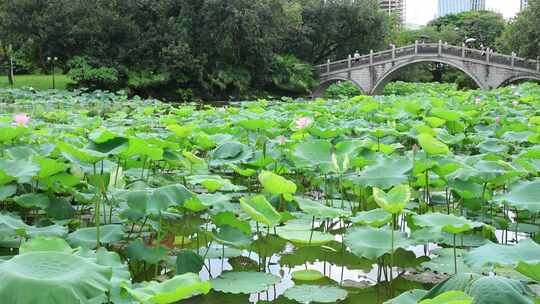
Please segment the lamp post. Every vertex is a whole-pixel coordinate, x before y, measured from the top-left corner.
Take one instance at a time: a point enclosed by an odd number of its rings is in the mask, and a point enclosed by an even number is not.
[[[55,62],[58,61],[58,57],[47,57],[47,61],[51,63],[52,67],[52,77],[53,91],[55,88]]]

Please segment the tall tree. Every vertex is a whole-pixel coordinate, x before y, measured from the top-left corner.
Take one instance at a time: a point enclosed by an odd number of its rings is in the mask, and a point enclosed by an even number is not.
[[[540,1],[529,1],[529,6],[514,19],[510,23],[504,32],[502,36],[498,41],[500,48],[509,53],[513,51],[517,53],[520,56],[535,59],[540,55]]]

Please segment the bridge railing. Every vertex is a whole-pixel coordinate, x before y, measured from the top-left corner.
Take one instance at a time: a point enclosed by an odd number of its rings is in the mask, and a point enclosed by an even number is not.
[[[414,45],[391,49],[362,56],[358,58],[352,58],[351,56],[347,59],[331,62],[330,59],[327,63],[314,67],[319,74],[324,74],[342,70],[349,69],[359,66],[371,65],[400,58],[413,56],[417,54],[430,55],[449,55],[453,57],[459,57],[465,60],[483,61],[489,64],[497,64],[520,68],[540,72],[540,61],[527,59],[518,57],[513,54],[512,56],[496,53],[489,50],[481,50],[451,45],[440,43],[418,43]]]

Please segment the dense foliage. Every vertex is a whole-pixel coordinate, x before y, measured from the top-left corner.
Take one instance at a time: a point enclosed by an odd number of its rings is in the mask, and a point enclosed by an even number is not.
[[[418,87],[414,95],[346,98],[308,102],[290,100],[245,102],[219,108],[186,104],[181,106],[102,92],[34,92],[26,90],[0,90],[0,145],[0,298],[3,303],[162,303],[266,303],[380,303],[396,296],[387,303],[535,303],[540,279],[539,249],[540,129],[540,86],[528,84],[491,91],[456,91],[447,87]]]
[[[146,96],[160,96],[172,99],[199,97],[205,99],[227,99],[231,96],[244,98],[264,92],[275,93],[301,94],[310,91],[315,76],[307,64],[320,63],[328,59],[341,59],[358,49],[363,52],[384,47],[390,24],[388,16],[378,10],[378,6],[371,0],[350,1],[346,0],[321,1],[317,0],[213,0],[159,1],[137,0],[120,1],[100,0],[90,2],[82,0],[37,1],[31,0],[0,0],[0,41],[13,45],[18,65],[24,65],[28,71],[51,72],[51,67],[46,57],[59,57],[58,65],[66,72],[70,71],[79,86],[114,90],[127,88],[133,93]]]
[[[540,55],[540,1],[529,1],[527,8],[520,13],[509,24],[498,42],[501,48],[508,53],[512,52],[516,52],[519,56],[534,59],[538,58]]]

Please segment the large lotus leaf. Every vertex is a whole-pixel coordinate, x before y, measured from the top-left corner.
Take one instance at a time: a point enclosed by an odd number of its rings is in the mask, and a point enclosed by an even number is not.
[[[258,178],[260,182],[264,189],[270,193],[275,195],[282,194],[287,194],[291,195],[295,193],[297,189],[296,184],[278,175],[268,171],[264,171],[259,174]]]
[[[455,274],[455,269],[453,251],[451,248],[439,248],[432,252],[436,256],[431,258],[431,260],[423,263],[420,265],[425,269],[429,269],[434,272],[440,273],[451,274]],[[482,266],[472,265],[470,266],[464,263],[463,256],[465,251],[457,248],[456,259],[457,265],[457,269],[458,273],[481,273],[489,271],[489,269],[481,267]]]
[[[241,143],[232,141],[224,143],[219,146],[212,152],[211,157],[211,164],[215,165],[232,164],[237,163],[244,162],[248,160],[252,157],[253,153],[248,146]]]
[[[148,247],[140,240],[136,240],[129,245],[124,249],[125,255],[131,259],[140,261],[144,261],[150,264],[156,264],[162,261],[167,260],[168,256],[168,250],[163,247]]]
[[[97,227],[90,227],[88,228],[82,228],[75,231],[69,234],[67,240],[73,247],[83,247],[92,249],[96,248],[97,242]],[[119,241],[123,239],[124,233],[122,225],[105,225],[100,227],[100,243],[105,244],[112,244]]]
[[[227,225],[225,225],[213,231],[213,236],[216,241],[221,244],[238,248],[247,248],[251,243],[252,239],[248,236],[241,230]]]
[[[180,275],[186,273],[199,273],[203,267],[204,263],[203,259],[200,255],[195,252],[187,250],[182,250],[177,254],[176,261],[176,274]]]
[[[482,277],[472,282],[466,289],[467,294],[473,297],[475,304],[506,304],[510,303],[515,304],[531,304],[535,302],[532,299],[532,292],[524,285],[519,281],[499,276],[492,276],[490,277]]]
[[[321,245],[335,240],[335,237],[331,234],[323,232],[303,229],[295,229],[295,227],[287,226],[277,227],[277,232],[278,236],[293,243],[302,244]]]
[[[75,147],[65,142],[58,142],[57,145],[58,149],[63,153],[65,157],[71,160],[73,156],[77,160],[78,160],[84,163],[94,164],[106,158],[107,155],[98,151],[88,149],[80,148]]]
[[[230,211],[225,211],[227,212],[222,212],[218,213],[212,217],[212,221],[215,225],[219,227],[227,225],[237,228],[243,231],[247,235],[251,235],[252,230],[249,221],[245,221],[238,218],[236,214]]]
[[[54,237],[45,237],[39,236],[29,240],[22,243],[19,249],[19,254],[23,254],[28,252],[41,251],[52,251],[70,253],[74,251],[65,240],[60,238]]]
[[[172,206],[181,206],[188,200],[195,195],[180,184],[174,184],[155,189],[137,190],[130,191],[127,196],[127,204],[132,209],[147,215],[158,215]]]
[[[347,232],[344,237],[345,243],[355,255],[369,259],[375,259],[380,257],[387,253],[391,252],[392,231],[387,228],[374,228],[367,226],[363,226],[361,227],[354,227]],[[394,250],[398,248],[406,249],[412,244],[407,238],[406,233],[394,231]]]
[[[279,223],[282,217],[266,199],[263,195],[258,195],[253,197],[247,198],[241,198],[240,203],[242,208],[252,219],[269,227],[273,227]]]
[[[321,279],[325,277],[320,271],[311,269],[300,269],[302,270],[297,270],[291,273],[291,276],[293,280],[300,281],[316,281]]]
[[[271,274],[258,272],[224,272],[217,278],[211,281],[213,289],[221,292],[237,294],[242,293],[247,294],[263,292],[272,286],[280,282],[280,277]]]
[[[14,178],[20,183],[26,183],[30,182],[33,178],[37,176],[40,169],[39,165],[29,160],[19,159],[21,160],[12,160],[0,159],[0,172],[2,172],[6,175],[10,177]]]
[[[346,299],[348,295],[347,291],[338,287],[333,286],[307,285],[297,285],[290,288],[285,291],[284,296],[289,299],[296,301],[300,303],[310,303],[314,302],[319,303],[335,303],[341,300]]]
[[[540,246],[531,239],[525,239],[514,245],[502,245],[489,242],[485,245],[474,249],[465,255],[465,262],[470,265],[499,265],[503,266],[508,265],[516,265],[519,261],[530,263],[540,262]]]
[[[15,203],[16,203],[20,206],[26,208],[37,208],[46,209],[50,206],[50,201],[49,197],[45,194],[41,193],[28,193],[14,198]]]
[[[426,299],[419,302],[419,304],[472,304],[473,302],[473,298],[461,291],[450,291],[443,293],[432,299]]]
[[[448,154],[449,153],[449,149],[447,145],[439,141],[432,136],[428,134],[420,134],[418,137],[418,141],[421,147],[430,155]]]
[[[383,303],[384,304],[417,304],[419,301],[427,292],[426,290],[418,289],[414,289],[405,292],[394,298]]]
[[[159,147],[150,144],[148,140],[143,139],[139,138],[130,138],[128,144],[125,149],[121,150],[120,156],[125,159],[131,158],[135,156],[140,156],[147,157],[155,161],[163,159],[163,149]]]
[[[17,190],[17,186],[12,184],[8,185],[0,186],[0,201],[2,201],[16,194]]]
[[[88,303],[92,299],[104,295],[111,287],[110,281],[112,274],[111,268],[99,265],[88,259],[69,253],[50,251],[26,252],[0,264],[0,297],[4,303],[23,304],[29,303],[52,304],[60,303],[71,304]]]
[[[276,125],[275,121],[267,119],[257,119],[251,118],[253,119],[244,119],[237,122],[238,125],[246,129],[251,130],[262,130],[269,129],[275,126]]]
[[[517,264],[516,270],[522,274],[538,282],[540,282],[540,262],[529,263],[521,261]]]
[[[540,212],[540,179],[535,179],[532,181],[522,181],[510,188],[508,192],[496,198],[496,200],[505,202],[509,205],[519,210],[526,210],[531,212],[536,213]]]
[[[10,142],[14,139],[20,136],[31,132],[31,129],[23,127],[7,126],[3,127],[0,127],[0,142],[1,142],[5,143]]]
[[[481,153],[493,153],[498,154],[507,152],[509,148],[503,141],[501,141],[494,139],[489,139],[477,145]]]
[[[411,198],[411,194],[409,186],[405,185],[401,185],[393,188],[387,193],[382,190],[378,188],[373,188],[373,196],[376,203],[384,210],[393,214],[400,214],[409,202]]]
[[[124,287],[127,292],[134,298],[141,303],[148,304],[164,304],[175,303],[181,300],[190,298],[197,295],[206,294],[211,290],[211,284],[207,281],[201,281],[198,275],[191,273],[187,273],[185,274],[176,276],[168,280],[159,283],[154,281],[145,283],[140,288],[134,288]]]
[[[396,157],[391,158],[387,157],[378,158],[375,163],[366,167],[357,175],[346,177],[352,182],[357,185],[365,187],[378,187],[383,189],[387,189],[393,186],[402,184],[408,180],[407,174],[412,168],[412,160],[408,158]]]
[[[392,220],[392,214],[380,208],[379,208],[368,211],[358,212],[357,215],[351,218],[350,217],[350,221],[356,224],[363,225],[368,225],[377,228],[382,226],[386,224]]]
[[[433,287],[421,300],[436,298],[437,296],[449,291],[464,291],[476,280],[482,277],[481,275],[472,273],[458,273]]]
[[[46,178],[61,172],[65,172],[68,167],[66,164],[53,159],[48,158],[39,156],[35,156],[31,159],[40,166],[40,170],[38,176],[40,178]]]
[[[300,143],[295,148],[293,154],[293,159],[297,168],[316,170],[320,170],[323,172],[328,172],[331,168],[332,145],[329,141],[325,140],[313,140]]]
[[[459,234],[464,232],[469,231],[475,228],[484,226],[484,223],[476,222],[471,221],[463,217],[459,217],[451,214],[444,214],[436,212],[434,213],[428,213],[421,215],[413,215],[413,221],[416,226],[433,228],[440,231],[455,234]]]
[[[0,238],[11,237],[22,234],[25,234],[31,237],[34,237],[39,235],[44,236],[50,236],[63,237],[67,235],[67,228],[58,225],[54,225],[43,227],[37,227],[28,225],[18,218],[7,214],[0,214]]]
[[[347,216],[351,213],[342,209],[331,207],[325,205],[307,198],[303,198],[296,195],[295,199],[299,206],[302,211],[311,216],[319,218],[338,218]]]

